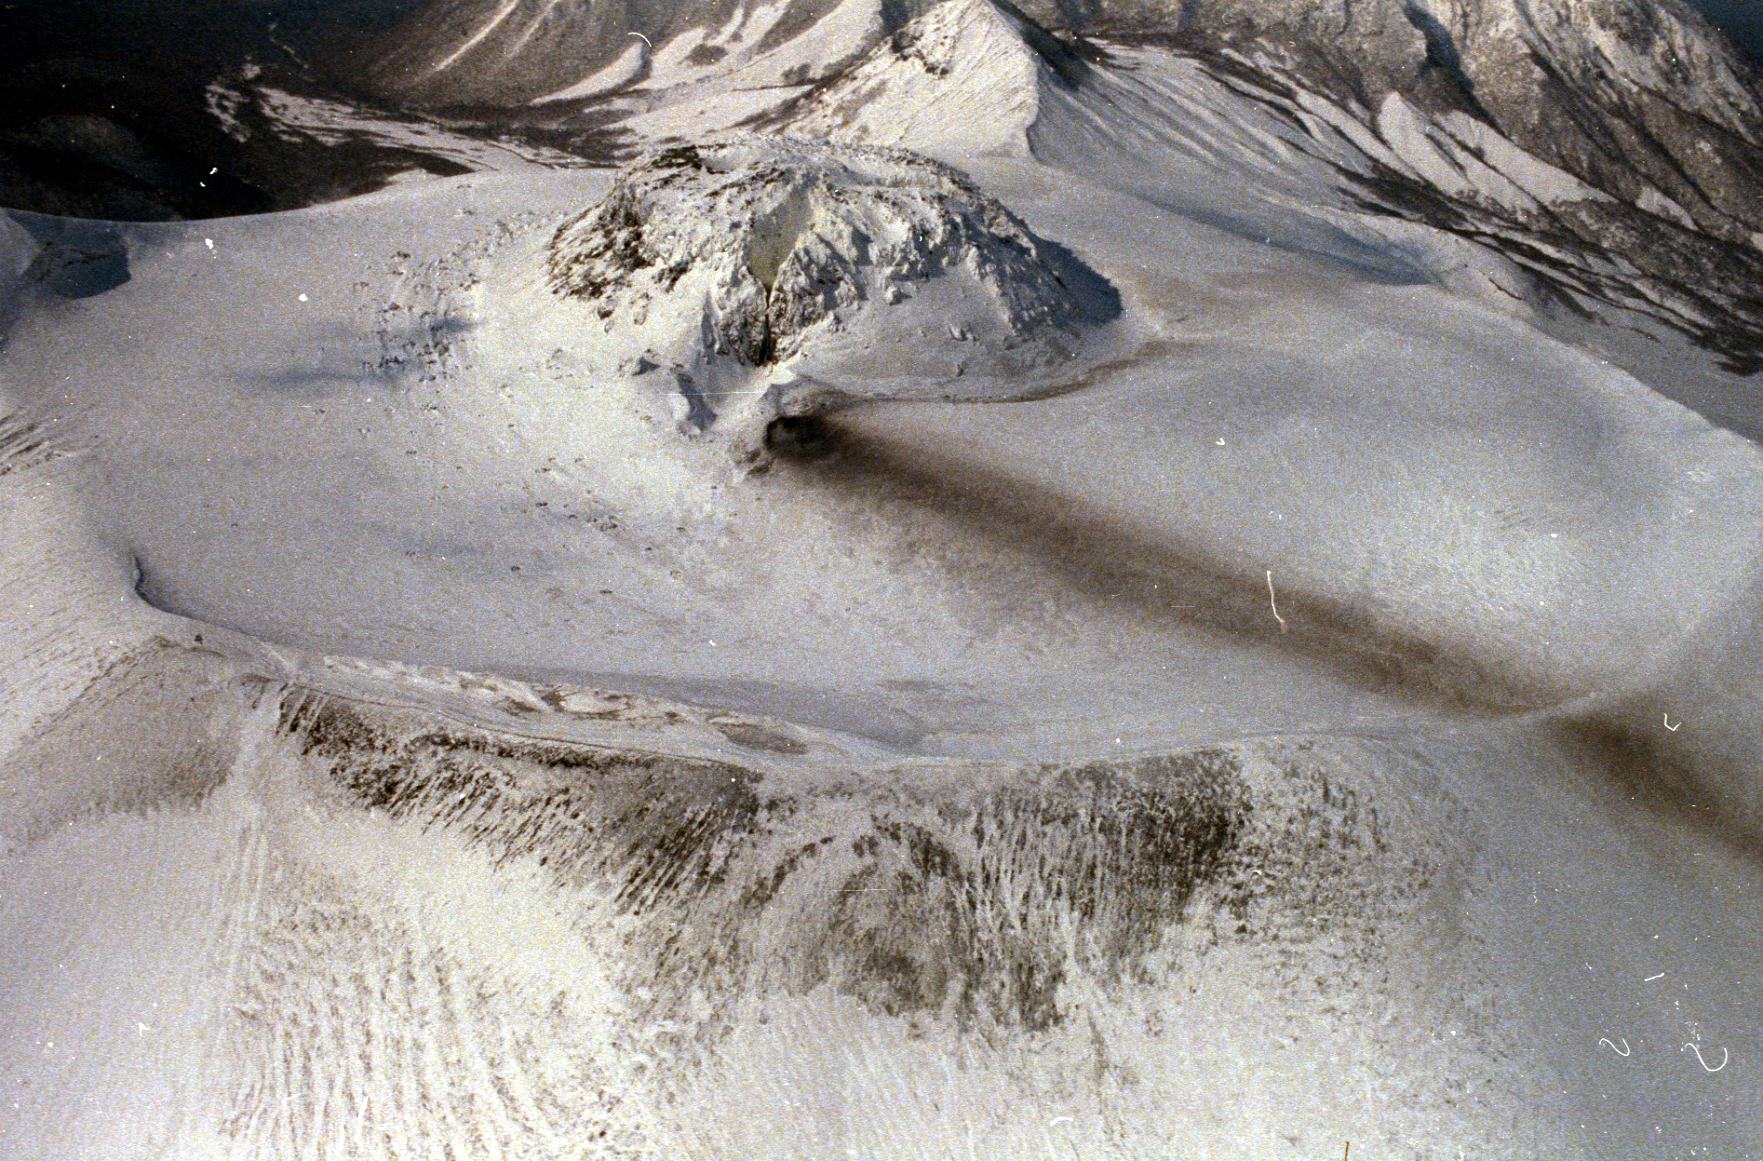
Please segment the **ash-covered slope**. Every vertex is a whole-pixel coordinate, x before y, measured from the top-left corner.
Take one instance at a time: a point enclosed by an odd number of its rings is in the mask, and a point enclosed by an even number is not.
[[[1023,222],[952,167],[907,152],[756,137],[659,151],[624,173],[600,205],[559,228],[548,252],[549,277],[556,292],[592,305],[624,367],[642,375],[666,367],[681,424],[702,431],[761,387],[766,415],[799,413],[834,398],[1019,398],[1059,387],[1095,361],[1081,357],[1088,331],[1121,315],[1120,295],[1066,249],[1036,236]]]
[[[1059,6],[1029,6],[1047,19],[1113,45],[1158,46],[1195,60],[1227,87],[1293,121],[1321,145],[1336,131],[1355,136],[1370,162],[1346,160],[1341,187],[1359,207],[1468,237],[1526,267],[1577,307],[1620,306],[1650,316],[1717,353],[1729,369],[1748,374],[1763,366],[1763,306],[1755,290],[1763,278],[1763,98],[1756,66],[1693,10],[1676,0],[1636,3],[1581,0],[1384,0],[1375,3],[1267,4],[1227,0],[1197,0],[1183,5],[1103,4],[1080,22]]]

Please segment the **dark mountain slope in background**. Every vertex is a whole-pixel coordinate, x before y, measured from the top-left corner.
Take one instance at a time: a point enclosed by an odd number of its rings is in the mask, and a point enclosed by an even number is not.
[[[1754,59],[1763,59],[1763,9],[1750,0],[1690,0],[1691,6],[1732,39],[1737,46]]]
[[[834,72],[849,59],[822,24],[842,6],[832,0],[788,0],[778,5],[746,0],[712,0],[684,5],[667,0],[613,0],[592,4],[569,0],[439,0],[410,19],[338,55],[340,66],[376,92],[410,103],[429,106],[519,105],[543,98],[628,57],[640,57],[633,79],[651,79],[649,48],[691,37],[699,41],[683,63],[694,66],[727,65],[772,51],[792,41],[811,46],[795,79],[798,83]],[[920,2],[880,5],[884,22],[898,26]]]
[[[1460,173],[1489,158],[1482,125],[1530,156],[1585,183],[1592,196],[1552,198],[1535,207],[1478,188],[1456,189],[1421,163],[1422,182],[1388,171],[1357,174],[1364,206],[1485,243],[1524,266],[1572,303],[1613,302],[1654,316],[1721,355],[1729,369],[1749,374],[1763,367],[1763,303],[1757,289],[1763,276],[1763,73],[1695,11],[1676,0],[1382,0],[1372,3],[1263,4],[1239,0],[1187,0],[1170,30],[1169,6],[1125,0],[1098,4],[1074,30],[1104,41],[1158,43],[1213,63],[1249,67],[1270,101],[1295,110],[1306,90],[1336,101],[1408,158],[1437,151]],[[1059,4],[1030,5],[1050,23],[1071,19]]]
[[[200,218],[289,209],[370,191],[400,172],[460,173],[475,167],[420,147],[413,132],[398,141],[360,131],[317,132],[279,117],[276,109],[238,98],[235,88],[243,76],[305,100],[341,101],[419,131],[433,123],[377,103],[334,66],[340,45],[348,46],[413,15],[421,0],[310,0],[262,3],[251,0],[77,0],[57,5],[27,0],[0,8],[0,205],[58,215],[118,220]]]
[[[1190,51],[1237,54],[1274,64],[1313,90],[1374,109],[1391,92],[1433,117],[1457,111],[1486,122],[1520,147],[1628,203],[1655,189],[1705,232],[1741,242],[1763,227],[1763,117],[1757,68],[1692,9],[1677,0],[1638,4],[1623,0],[1334,0],[1275,3],[1251,0],[1027,0],[1021,9],[1042,26],[1068,36],[1113,41],[1165,41]],[[630,57],[640,58],[628,77],[607,81],[605,91],[669,79],[652,72],[669,45],[696,42],[679,64],[724,66],[812,38],[818,42],[788,81],[802,83],[834,75],[851,63],[849,4],[796,0],[775,10],[743,0],[685,7],[643,0],[493,4],[481,0],[443,0],[368,42],[353,58],[361,81],[385,97],[428,106],[523,105],[564,91]],[[892,37],[933,4],[919,0],[871,5],[859,49]]]
[[[1169,38],[1192,49],[1253,54],[1282,66],[1320,92],[1354,96],[1371,109],[1393,92],[1434,117],[1455,111],[1486,122],[1520,147],[1626,202],[1638,201],[1651,186],[1684,210],[1700,229],[1731,240],[1745,240],[1763,225],[1763,121],[1757,67],[1679,0],[1425,0],[1270,4],[1236,0],[1192,0],[1177,7],[1126,1],[1102,4],[1074,30],[1105,39]],[[1056,25],[1062,18],[1059,4],[1029,2],[1030,13]]]

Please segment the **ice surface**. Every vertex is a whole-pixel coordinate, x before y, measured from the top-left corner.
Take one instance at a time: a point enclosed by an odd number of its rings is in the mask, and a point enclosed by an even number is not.
[[[772,100],[779,121],[841,141],[910,139],[941,159],[796,141],[664,147],[627,174],[520,163],[287,214],[151,226],[0,218],[0,1079],[0,1154],[56,1158],[527,1156],[1123,1158],[1510,1157],[1748,1156],[1759,1099],[1763,687],[1763,461],[1742,429],[1744,381],[1647,330],[1649,316],[1556,317],[1533,255],[1356,204],[1353,181],[1395,171],[1442,196],[1557,213],[1596,197],[1466,120],[1336,95],[1247,100],[1225,74],[1151,45],[1066,59],[1001,10],[966,2],[933,9],[835,83]],[[691,46],[733,41],[727,27],[671,41],[685,99],[717,103]],[[62,279],[78,249],[127,268],[102,287]],[[345,133],[365,127],[342,102],[283,110]],[[1073,357],[1012,370],[1006,358],[1052,335]],[[765,307],[762,343],[728,324],[747,294]],[[719,418],[769,397],[735,440]],[[686,125],[660,94],[652,131]]]

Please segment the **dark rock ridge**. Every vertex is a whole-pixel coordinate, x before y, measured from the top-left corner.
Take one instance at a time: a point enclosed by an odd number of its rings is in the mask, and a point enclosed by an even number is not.
[[[1627,203],[1637,202],[1650,187],[1683,208],[1697,229],[1722,240],[1747,243],[1763,226],[1763,74],[1716,29],[1681,0],[1333,0],[1286,2],[1259,0],[1098,0],[1075,12],[1070,5],[1029,0],[1022,7],[1052,26],[1103,39],[1165,39],[1194,49],[1232,52],[1276,65],[1309,88],[1374,109],[1388,93],[1399,93],[1427,112],[1462,111],[1486,122],[1521,148]]]

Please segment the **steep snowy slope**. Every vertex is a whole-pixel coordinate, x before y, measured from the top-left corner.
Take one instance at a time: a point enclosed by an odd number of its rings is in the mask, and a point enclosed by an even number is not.
[[[1602,0],[1375,0],[1371,3],[1251,3],[1244,0],[1201,0],[1176,6],[1130,1],[1091,7],[1080,26],[1099,36],[1160,38],[1175,34],[1193,45],[1237,49],[1295,72],[1312,90],[1353,94],[1373,108],[1394,91],[1430,113],[1461,112],[1483,122],[1528,152],[1631,203],[1650,187],[1685,210],[1700,228],[1729,239],[1744,240],[1757,228],[1760,132],[1756,67],[1719,38],[1693,10],[1675,0],[1638,4]],[[1046,5],[1044,15],[1057,24],[1065,11]]]
[[[835,71],[880,31],[887,6],[871,0],[729,0],[686,6],[648,0],[588,4],[572,0],[443,0],[358,50],[364,79],[384,94],[431,106],[503,105],[591,96],[656,80],[669,87],[737,74],[751,84],[803,84]]]
[[[757,123],[803,134],[913,146],[931,152],[1022,154],[1028,147],[1027,133],[1039,118],[1046,88],[1070,83],[1088,70],[1072,51],[1020,16],[983,0],[954,0],[934,5],[875,45],[852,67],[797,95]]]
[[[1754,288],[1763,278],[1757,214],[1759,97],[1752,66],[1696,34],[1697,26],[1661,16],[1658,34],[1624,39],[1592,8],[1563,9],[1545,24],[1497,20],[1499,5],[1487,10],[1485,57],[1520,51],[1499,37],[1527,28],[1526,52],[1560,51],[1576,75],[1596,68],[1585,59],[1624,46],[1618,78],[1568,92],[1565,81],[1499,72],[1482,86],[1428,61],[1441,50],[1409,19],[1376,23],[1374,35],[1314,41],[1311,28],[1229,24],[1234,33],[1213,35],[1200,16],[1176,36],[1152,19],[1085,24],[1089,40],[1071,48],[982,0],[952,0],[918,17],[845,74],[794,98],[760,123],[794,132],[959,152],[966,147],[1014,152],[1103,179],[1186,213],[1206,213],[1234,230],[1382,269],[1391,278],[1427,278],[1517,309],[1542,307],[1565,324],[1584,313],[1682,335],[1738,374],[1756,370],[1763,325]],[[1601,131],[1602,153],[1523,110],[1566,104]],[[937,132],[975,112],[986,130],[966,146]],[[1761,429],[1755,408],[1738,407],[1717,416],[1749,433]],[[1318,43],[1356,45],[1353,67],[1310,47]],[[1503,77],[1502,120],[1482,108]],[[1610,340],[1610,354],[1626,357],[1620,339]],[[1306,23],[1326,10],[1304,8]],[[1353,9],[1359,22],[1378,10]]]
[[[1743,375],[1755,369],[1762,320],[1753,289],[1763,275],[1763,253],[1748,236],[1733,240],[1697,226],[1653,188],[1634,201],[1594,185],[1518,147],[1480,121],[1457,110],[1431,117],[1395,92],[1371,108],[1305,90],[1302,79],[1267,63],[1123,47],[1115,58],[1119,67],[1047,108],[1029,137],[1038,158],[1072,168],[1111,154],[1125,186],[1166,205],[1225,204],[1245,233],[1260,225],[1280,241],[1370,264],[1397,256],[1391,275],[1424,276],[1498,303],[1545,308],[1544,320],[1586,312],[1613,322],[1640,314],[1659,333],[1675,332],[1714,354],[1725,368]],[[1120,124],[1116,110],[1130,111],[1125,138],[1097,127]],[[1246,175],[1251,181],[1236,200],[1219,196]],[[1723,417],[1757,431],[1755,414]]]

